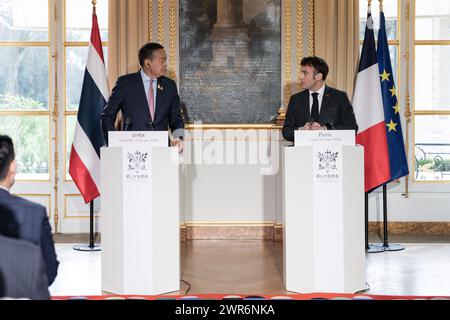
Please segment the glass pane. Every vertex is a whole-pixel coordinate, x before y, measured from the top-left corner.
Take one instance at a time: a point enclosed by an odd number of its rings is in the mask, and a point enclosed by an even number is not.
[[[49,15],[49,0],[0,0],[0,41],[12,41],[16,42],[21,41],[49,41],[48,37]]]
[[[393,70],[394,76],[393,74],[396,87],[398,87],[398,79],[397,75],[398,71],[398,47],[395,45],[390,45],[389,47],[390,53],[391,65]],[[360,45],[359,48],[359,55],[361,55],[362,49],[362,45]]]
[[[18,165],[18,172],[17,179],[36,180],[49,180],[49,116],[10,116],[0,115],[0,134],[5,134],[10,136],[13,140],[15,148],[16,158]]]
[[[66,180],[72,180],[72,179],[69,173],[69,163],[71,147],[72,145],[75,128],[76,120],[77,122],[77,117],[75,116],[66,116],[66,129],[65,127],[66,133],[66,150],[65,154],[66,158],[65,164],[66,162]]]
[[[71,42],[89,42],[92,24],[92,0],[66,0],[66,41]],[[96,11],[102,41],[108,41],[108,34],[107,30],[108,24],[108,0],[97,0]]]
[[[437,115],[433,116],[415,116],[415,179],[421,181],[450,180],[450,116],[446,115]]]
[[[0,56],[2,61],[0,64],[0,110],[48,110],[49,87],[49,49],[46,47],[0,47]]]
[[[415,26],[416,40],[450,40],[450,2],[447,0],[433,0],[433,5],[430,5],[430,0],[416,0],[416,15]]]
[[[388,40],[394,40],[398,38],[398,30],[397,26],[398,14],[398,0],[384,0],[383,3],[383,10],[385,15],[386,23],[386,28],[387,36]],[[359,0],[359,11],[360,21],[359,28],[360,40],[363,40],[364,38],[365,29],[367,17],[367,0]],[[375,38],[377,39],[379,26],[379,9],[378,2],[373,1],[372,3],[371,10],[374,23]]]
[[[450,50],[450,46],[423,46],[415,45],[415,110],[450,110],[450,92],[449,88],[450,78]]]
[[[395,84],[397,88],[399,87],[398,78],[397,73],[398,75],[398,48],[396,45],[393,45],[389,46],[389,47],[391,63],[394,79]]]
[[[66,109],[71,111],[78,110],[79,101],[84,77],[85,68],[87,57],[88,51],[88,47],[66,47]],[[107,51],[107,47],[103,47],[104,56],[105,60],[105,64],[107,67],[108,60]]]

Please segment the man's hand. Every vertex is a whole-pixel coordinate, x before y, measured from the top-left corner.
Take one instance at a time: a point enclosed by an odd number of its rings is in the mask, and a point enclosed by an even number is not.
[[[311,130],[327,130],[326,126],[321,126],[320,123],[316,122],[313,122],[311,125],[310,131]]]
[[[180,138],[176,138],[172,140],[171,143],[172,146],[177,146],[178,148],[178,150],[180,154],[183,153],[184,148],[184,144],[183,140],[179,139]]]

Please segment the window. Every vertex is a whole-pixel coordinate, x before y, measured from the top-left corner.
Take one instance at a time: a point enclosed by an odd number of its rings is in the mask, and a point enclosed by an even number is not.
[[[383,10],[386,22],[386,30],[390,52],[391,63],[394,75],[394,79],[397,87],[399,87],[398,79],[399,59],[399,19],[398,15],[400,6],[400,1],[396,0],[385,0],[383,3]],[[367,18],[367,0],[360,0],[359,5],[359,13],[360,19],[359,28],[360,50],[361,51],[364,38],[365,29]],[[377,41],[380,20],[379,19],[379,1],[372,1],[371,12],[374,23],[374,28],[375,38]]]
[[[415,157],[414,166],[414,181],[450,181],[450,92],[449,88],[450,80],[450,21],[450,2],[445,0],[436,0],[431,7],[429,0],[415,0],[414,15],[414,96],[413,107]]]
[[[52,60],[50,49],[51,30],[50,25],[50,1],[44,0],[0,0],[0,56],[2,60],[0,64],[0,134],[6,134],[12,137],[15,144],[16,158],[18,165],[17,180],[50,180],[50,134],[51,68]]]

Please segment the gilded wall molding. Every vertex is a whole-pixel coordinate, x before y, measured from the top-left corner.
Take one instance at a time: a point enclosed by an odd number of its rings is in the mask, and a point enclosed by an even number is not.
[[[315,51],[314,49],[315,45],[314,36],[314,0],[308,0],[308,54],[309,56],[314,55]]]
[[[303,4],[301,1],[297,1],[296,20],[297,18],[297,73],[297,86],[298,90],[302,90],[302,87],[300,83],[300,74],[301,76],[300,70],[301,66],[300,63],[301,59],[300,59],[303,55],[303,36],[304,28],[303,17],[304,15]]]
[[[158,42],[161,44],[165,43],[164,42],[164,22],[165,18],[164,11],[164,0],[158,0]]]
[[[292,5],[291,0],[286,0],[284,3],[284,31],[284,70],[284,85],[282,86],[284,90],[283,99],[283,105],[285,109],[288,104],[290,97],[292,94],[291,88],[292,76],[292,70],[291,72],[292,64],[292,34],[291,25],[292,21],[291,17],[292,13]]]
[[[178,33],[176,27],[177,11],[176,0],[170,0],[169,5],[169,77],[175,81],[177,81],[176,56],[176,38]]]
[[[58,47],[54,45],[54,52],[52,56],[54,60],[54,95],[52,118],[54,126],[54,134],[53,138],[54,144],[54,182],[53,186],[54,192],[54,211],[53,215],[54,225],[54,229],[55,233],[58,233],[59,221],[59,179],[59,138],[58,140],[59,132],[58,124],[59,116],[59,109],[58,101],[59,97],[58,92]],[[56,0],[54,3],[53,21],[54,23],[54,28],[53,30],[54,34],[58,34],[58,8]]]
[[[409,156],[410,142],[410,132],[409,128],[411,123],[412,117],[410,103],[410,88],[409,90],[410,82],[410,46],[411,48],[410,39],[410,21],[411,17],[410,10],[411,5],[410,0],[406,0],[406,34],[405,32],[406,37],[405,54],[404,54],[406,70],[405,83],[405,110],[404,114],[405,118],[405,150],[408,161],[411,157]],[[405,175],[405,198],[409,198],[409,175]]]
[[[151,42],[153,38],[152,34],[153,32],[153,0],[148,0],[148,41]]]

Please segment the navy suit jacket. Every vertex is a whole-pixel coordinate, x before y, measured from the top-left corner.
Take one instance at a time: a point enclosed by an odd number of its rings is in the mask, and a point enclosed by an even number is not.
[[[50,226],[45,207],[25,199],[12,195],[7,191],[3,189],[0,189],[0,203],[11,211],[19,229],[19,238],[36,245],[40,247],[42,252],[48,281],[48,285],[51,285],[56,277],[59,264],[56,255],[55,248]]]
[[[358,130],[354,112],[351,104],[345,92],[326,86],[325,88],[319,115],[319,122],[323,125],[332,124],[335,129],[339,129]],[[292,95],[288,106],[282,131],[284,139],[290,141],[294,141],[294,131],[305,125],[309,120],[311,116],[309,97],[309,90],[304,90],[302,92]]]
[[[117,114],[121,109],[122,113],[122,130],[133,131],[167,131],[169,127],[173,132],[176,130],[175,137],[182,136],[182,132],[177,129],[184,129],[184,124],[180,109],[180,101],[176,85],[174,81],[164,76],[157,78],[157,87],[155,111],[155,119],[152,121],[142,79],[140,72],[129,74],[119,77],[108,101],[101,115],[102,128],[106,143],[108,140],[108,132],[116,130],[114,126]],[[127,121],[128,123],[127,128],[125,128]]]
[[[40,300],[49,299],[50,295],[48,289],[48,281],[46,275],[44,262],[42,257],[42,253],[40,248],[26,241],[2,236],[0,234],[0,272],[3,277],[3,291],[0,295],[0,297],[37,299]]]

